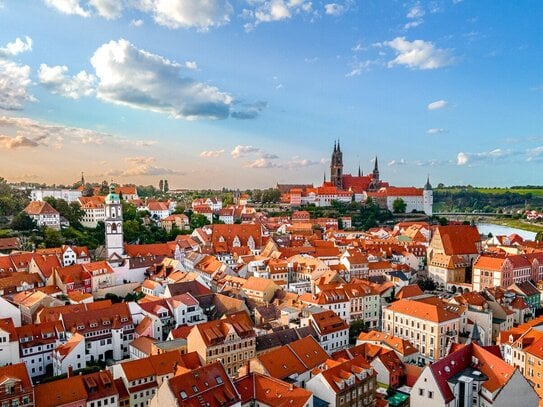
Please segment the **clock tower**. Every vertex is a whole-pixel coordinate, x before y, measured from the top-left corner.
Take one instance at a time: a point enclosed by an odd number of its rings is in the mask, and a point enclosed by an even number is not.
[[[110,192],[105,198],[105,235],[106,259],[109,260],[113,257],[122,258],[123,252],[123,232],[122,209],[121,201],[119,195],[115,193],[115,185],[111,184],[109,188]]]

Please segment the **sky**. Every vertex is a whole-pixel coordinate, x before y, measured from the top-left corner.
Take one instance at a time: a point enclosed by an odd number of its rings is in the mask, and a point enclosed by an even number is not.
[[[168,178],[170,188],[265,188],[280,183],[320,183],[328,172],[334,140],[340,140],[346,173],[369,172],[377,155],[382,179],[398,186],[423,186],[429,174],[432,184],[489,186],[542,185],[543,164],[543,1],[445,0],[425,1],[285,0],[0,0],[0,176],[15,182],[74,183],[84,171],[86,181],[149,184]]]

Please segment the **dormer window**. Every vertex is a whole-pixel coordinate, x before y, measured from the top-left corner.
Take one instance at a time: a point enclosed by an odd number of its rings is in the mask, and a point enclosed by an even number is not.
[[[77,328],[77,330],[81,330],[85,329],[85,326],[83,325],[78,325]]]

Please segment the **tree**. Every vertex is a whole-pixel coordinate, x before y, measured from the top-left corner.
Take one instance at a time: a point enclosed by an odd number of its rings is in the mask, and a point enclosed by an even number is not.
[[[136,220],[127,220],[123,222],[123,228],[124,240],[127,242],[134,242],[138,240],[142,232],[140,223]]]
[[[88,184],[86,184],[83,191],[82,192],[82,196],[87,197],[92,197],[94,194],[94,189],[92,185]]]
[[[164,181],[161,179],[159,182],[159,189],[162,193],[164,190]]]
[[[349,330],[349,341],[351,345],[352,345],[356,344],[356,341],[361,332],[368,332],[369,329],[366,323],[362,320],[355,320],[350,323]]]
[[[62,199],[56,199],[51,197],[47,197],[43,199],[46,201],[55,209],[61,214],[59,215],[63,217],[74,227],[80,229],[81,227],[80,221],[84,215],[84,212],[81,208],[78,203],[75,202],[69,203]]]
[[[169,190],[168,180],[165,179],[164,181],[163,190],[164,193],[167,193]]]
[[[103,180],[100,186],[99,193],[100,195],[104,195],[104,196],[108,194],[109,192],[109,186],[106,180]]]
[[[543,241],[543,231],[539,231],[539,233],[538,231],[535,237],[535,241],[539,243],[539,242]]]
[[[60,231],[47,227],[44,228],[43,237],[44,235],[43,244],[44,244],[46,248],[54,248],[62,246],[64,243],[64,239]]]
[[[11,224],[11,228],[18,231],[31,231],[37,227],[36,223],[28,214],[24,212],[20,212],[19,214],[14,217]]]
[[[400,198],[398,198],[394,200],[393,205],[393,212],[396,213],[404,213],[406,212],[406,208],[407,206],[404,200]]]
[[[201,228],[202,226],[210,224],[210,222],[206,216],[202,214],[195,213],[194,212],[190,218],[190,225],[191,229]]]

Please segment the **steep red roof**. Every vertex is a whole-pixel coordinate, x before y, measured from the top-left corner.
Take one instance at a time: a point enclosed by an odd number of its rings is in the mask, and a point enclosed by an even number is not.
[[[167,384],[179,405],[190,407],[200,407],[203,405],[210,407],[226,407],[240,403],[241,400],[232,382],[229,378],[220,362],[215,362],[206,366],[190,371],[183,373],[168,380]]]
[[[451,255],[460,254],[475,254],[480,252],[480,245],[481,239],[477,227],[468,225],[449,225],[445,226],[438,226],[435,233],[439,234],[445,254]]]
[[[256,401],[267,406],[282,406],[301,407],[306,406],[312,395],[309,391],[299,388],[281,380],[252,372],[251,374],[243,377],[236,380],[235,385],[241,397],[242,405],[250,405],[249,403]]]
[[[59,212],[51,206],[48,202],[42,201],[32,201],[25,207],[24,211],[29,215],[59,215]]]

